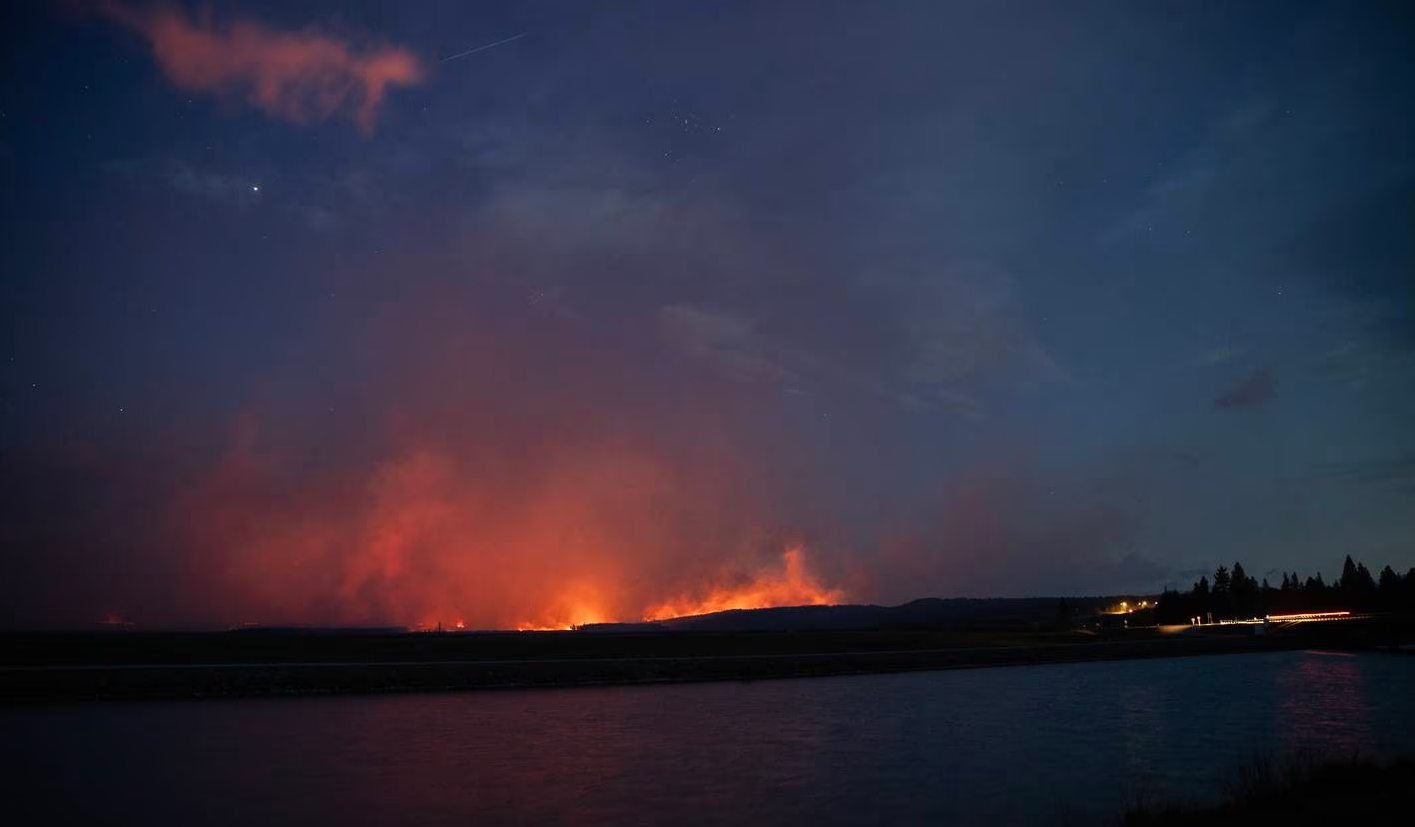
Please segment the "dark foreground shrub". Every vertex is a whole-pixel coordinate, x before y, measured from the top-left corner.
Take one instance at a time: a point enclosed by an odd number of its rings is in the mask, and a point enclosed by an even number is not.
[[[1415,824],[1415,760],[1404,759],[1386,765],[1360,758],[1336,761],[1321,760],[1309,753],[1300,753],[1286,759],[1262,759],[1239,767],[1225,785],[1225,800],[1215,806],[1201,807],[1139,805],[1124,815],[1123,824],[1137,827],[1156,825],[1230,825],[1279,824],[1285,827],[1320,825],[1324,827]]]

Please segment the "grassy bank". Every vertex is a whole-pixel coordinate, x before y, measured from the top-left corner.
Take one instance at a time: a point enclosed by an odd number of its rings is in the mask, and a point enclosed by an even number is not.
[[[1362,759],[1326,760],[1305,753],[1285,759],[1264,759],[1239,767],[1226,786],[1224,801],[1209,807],[1141,804],[1125,815],[1123,822],[1128,827],[1163,827],[1183,825],[1230,825],[1279,824],[1289,827],[1300,825],[1405,825],[1413,822],[1411,790],[1415,790],[1415,760],[1406,759],[1387,764]]]

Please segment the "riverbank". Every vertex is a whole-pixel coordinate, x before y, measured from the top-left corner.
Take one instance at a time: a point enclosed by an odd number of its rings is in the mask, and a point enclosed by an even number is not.
[[[927,631],[623,634],[551,633],[483,634],[60,634],[6,635],[0,674],[0,702],[221,698],[561,687],[767,679],[1239,653],[1304,647],[1301,636],[1167,634],[1139,630],[1107,638],[1071,632]]]
[[[1415,783],[1415,760],[1406,759],[1384,764],[1358,759],[1324,761],[1300,754],[1284,760],[1266,759],[1237,768],[1228,785],[1226,800],[1208,807],[1138,805],[1123,817],[1125,827],[1164,827],[1268,824],[1329,826],[1334,824],[1403,825],[1411,823],[1409,791]]]

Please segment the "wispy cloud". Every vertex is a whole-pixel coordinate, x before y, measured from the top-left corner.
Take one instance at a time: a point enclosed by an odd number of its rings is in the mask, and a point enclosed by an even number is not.
[[[776,346],[756,333],[751,319],[687,305],[670,305],[660,309],[658,316],[660,330],[669,341],[695,357],[708,361],[725,374],[735,379],[781,381],[791,374],[778,362],[779,354],[772,354]]]
[[[1277,379],[1275,367],[1271,365],[1266,365],[1247,375],[1227,391],[1215,399],[1214,404],[1218,409],[1239,409],[1257,407],[1277,396]]]
[[[1249,349],[1241,346],[1225,345],[1206,350],[1196,355],[1185,364],[1189,367],[1211,367],[1229,362],[1246,354]]]
[[[1325,463],[1317,466],[1318,474],[1323,477],[1349,479],[1361,482],[1415,484],[1415,453],[1398,456],[1357,461]]]
[[[231,174],[179,158],[139,158],[114,160],[105,164],[105,169],[132,185],[142,188],[157,186],[171,189],[191,197],[230,207],[245,208],[258,203],[262,196],[257,179]]]
[[[258,185],[248,180],[207,170],[203,170],[181,161],[173,161],[165,172],[166,179],[173,188],[190,195],[236,206],[245,206],[253,203],[259,199]]]
[[[111,1],[100,4],[101,13],[146,38],[162,71],[175,86],[188,91],[240,98],[267,114],[302,124],[346,116],[366,132],[371,131],[384,94],[392,86],[417,84],[425,73],[417,57],[402,47],[374,46],[360,49],[340,37],[308,29],[301,31],[276,31],[246,17],[217,22],[209,13],[193,16],[179,8],[163,5],[139,7]]]

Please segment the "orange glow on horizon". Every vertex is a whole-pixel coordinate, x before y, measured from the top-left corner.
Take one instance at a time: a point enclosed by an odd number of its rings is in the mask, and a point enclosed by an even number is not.
[[[134,625],[126,620],[121,612],[112,611],[104,614],[99,622],[101,625],[116,628],[130,628]]]
[[[643,615],[645,622],[734,610],[810,605],[824,605],[840,603],[846,598],[843,590],[824,586],[806,567],[804,549],[794,545],[783,552],[783,571],[762,571],[748,584],[732,587],[715,587],[705,595],[682,594],[677,598],[645,608]]]
[[[560,598],[559,602],[542,613],[539,617],[516,624],[513,628],[518,631],[559,631],[570,630],[584,625],[610,622],[613,618],[603,607],[603,598],[600,591],[586,583],[579,583]]]
[[[562,631],[571,630],[584,625],[611,622],[607,616],[592,608],[579,607],[566,614],[553,613],[551,617],[540,622],[524,622],[515,626],[515,631]]]

